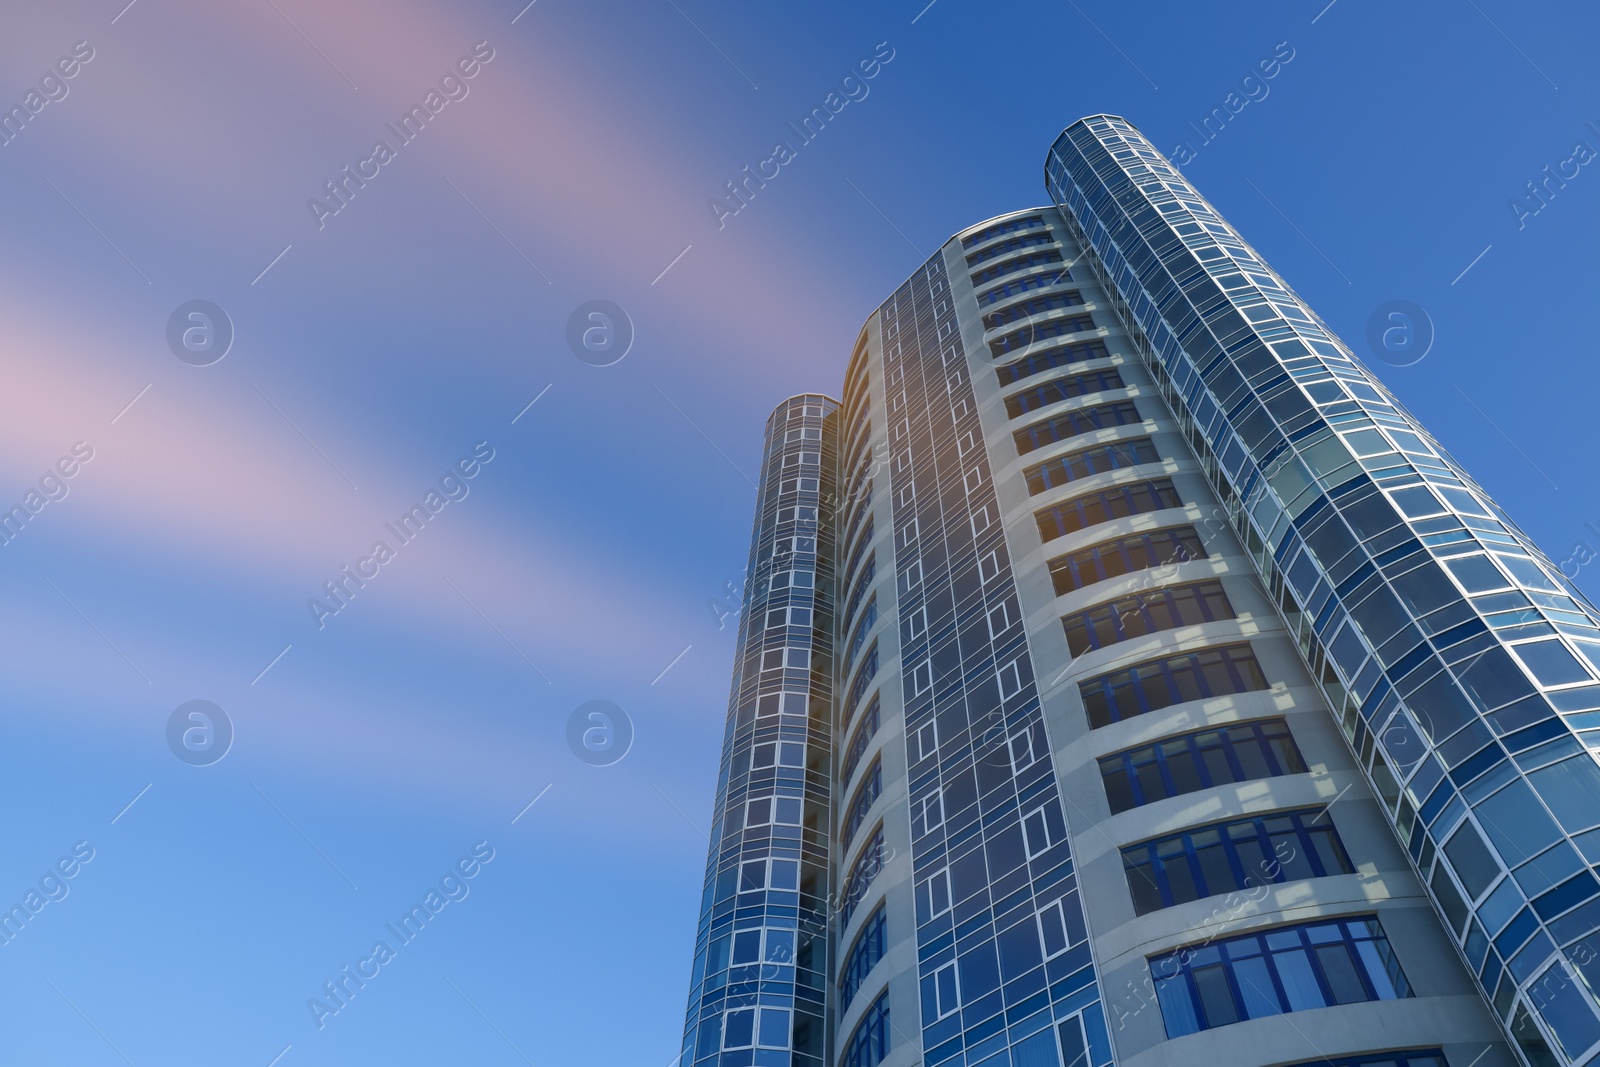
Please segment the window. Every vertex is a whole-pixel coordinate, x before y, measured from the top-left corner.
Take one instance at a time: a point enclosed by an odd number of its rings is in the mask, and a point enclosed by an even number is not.
[[[868,557],[866,564],[852,591],[844,617],[847,620],[853,616],[875,575],[875,553]]]
[[[1063,262],[1060,252],[1052,248],[1010,259],[983,269],[972,274],[971,278],[973,285],[977,286],[1002,277],[1045,264],[1059,263]]]
[[[937,719],[931,718],[918,729],[915,734],[914,762],[919,762],[932,756],[936,753],[938,744],[937,727]]]
[[[944,811],[942,801],[942,788],[935,787],[932,791],[921,798],[912,802],[912,832],[915,837],[938,828],[944,822]]]
[[[779,765],[790,767],[804,767],[805,746],[803,742],[784,741],[754,745],[751,765],[757,769]]]
[[[1161,457],[1148,436],[1097,446],[1052,459],[1024,471],[1031,496],[1051,488],[1098,473],[1159,461]]]
[[[1064,413],[1014,432],[1014,439],[1020,456],[1049,444],[1098,429],[1141,422],[1142,417],[1133,401],[1119,401]]]
[[[1053,380],[1012,395],[1006,398],[1008,417],[1016,418],[1028,412],[1062,401],[1107,390],[1124,388],[1125,384],[1115,367]]]
[[[1004,234],[1044,227],[1045,223],[1041,216],[1029,216],[1024,218],[1012,220],[992,225],[962,239],[962,249],[969,249],[975,245]]]
[[[1073,290],[1038,297],[1014,303],[1001,310],[987,314],[983,318],[983,324],[986,329],[994,329],[1030,316],[1084,304],[1084,299],[1079,291]]]
[[[839,927],[841,931],[848,927],[853,911],[860,903],[885,862],[883,832],[881,824],[855,861],[844,883],[840,899]]]
[[[753,1045],[763,1048],[787,1049],[789,1045],[789,1010],[763,1007],[735,1009],[726,1013],[723,1045],[724,1049],[747,1048]]]
[[[1020,659],[1009,662],[997,671],[1000,696],[1002,700],[1007,699],[1021,691],[1023,683],[1020,667]]]
[[[1000,242],[967,257],[968,266],[973,267],[1022,249],[1051,243],[1055,240],[1049,230],[1038,233],[1026,234]]]
[[[1122,848],[1121,853],[1136,913],[1140,915],[1209,896],[1281,882],[1353,872],[1353,868],[1324,807],[1220,823]]]
[[[878,668],[878,643],[874,641],[865,657],[845,702],[844,717],[846,721],[852,716],[855,708],[865,694]]]
[[[1182,506],[1182,501],[1169,479],[1163,478],[1150,481],[1130,484],[1075,498],[1035,514],[1041,539],[1046,542],[1081,529],[1120,518]]]
[[[785,668],[810,669],[810,647],[787,647],[766,650],[763,655],[762,670],[776,670]]]
[[[1165,630],[1212,621],[1234,618],[1234,611],[1219,580],[1211,579],[1202,582],[1156,589],[1109,601],[1062,619],[1070,651],[1076,656],[1126,640]]]
[[[950,910],[952,903],[952,890],[948,866],[935,872],[917,888],[918,916],[919,923],[925,922],[944,914]]]
[[[841,781],[848,782],[852,777],[855,769],[864,755],[872,738],[879,728],[881,716],[881,707],[879,698],[875,695],[857,727],[847,748]]]
[[[899,574],[899,587],[900,593],[903,597],[922,582],[922,570],[920,559],[912,561],[904,571]]]
[[[933,679],[931,660],[925,660],[913,668],[911,672],[912,691],[914,695],[919,695],[931,688]]]
[[[1371,917],[1288,927],[1217,941],[1149,961],[1169,1039],[1249,1019],[1340,1004],[1411,997],[1411,990],[1377,920]]]
[[[1070,947],[1085,940],[1086,932],[1081,915],[1074,902],[1069,909],[1069,900],[1057,900],[1040,910],[1036,916],[1044,958],[1048,960],[1065,951]]]
[[[794,890],[800,887],[800,861],[796,859],[774,859],[770,861],[755,859],[739,866],[739,894],[766,888]],[[771,882],[765,877],[771,869]]]
[[[1061,283],[1073,281],[1070,271],[1062,269],[1045,272],[1010,281],[989,290],[980,295],[977,302],[981,306],[989,306],[1015,295]]]
[[[751,827],[770,824],[796,826],[800,825],[801,819],[802,802],[801,798],[777,797],[768,797],[750,800],[747,805],[747,814],[746,825]]]
[[[780,714],[806,715],[807,711],[808,697],[804,692],[775,692],[758,696],[757,716]]]
[[[1016,620],[1013,615],[1008,601],[1001,601],[987,612],[988,627],[991,641],[998,640],[1002,634],[1012,626]]]
[[[926,608],[920,608],[908,617],[906,625],[907,639],[914,640],[920,637],[926,632],[927,626]]]
[[[1055,591],[1058,596],[1127,573],[1208,557],[1194,526],[1185,525],[1108,540],[1051,561],[1049,565]]]
[[[852,662],[864,643],[867,636],[877,620],[877,608],[875,595],[869,602],[861,620],[858,624],[847,655],[845,659],[845,666]]]
[[[864,980],[886,951],[886,920],[884,907],[881,903],[872,916],[868,919],[846,957],[846,963],[841,970],[840,983],[841,1000],[838,1009],[840,1015],[845,1011]]]
[[[993,358],[1000,358],[1011,352],[1026,348],[1040,341],[1096,329],[1096,324],[1091,314],[1085,313],[1026,325],[989,342],[990,353]]]
[[[875,760],[847,810],[845,825],[840,840],[841,846],[847,846],[864,820],[868,812],[882,791],[881,761]]]
[[[1440,1049],[1392,1052],[1334,1059],[1321,1058],[1305,1062],[1292,1067],[1450,1067]]]
[[[886,990],[873,1002],[846,1042],[842,1067],[874,1067],[884,1059],[889,1049],[889,1010]]]
[[[955,962],[951,961],[938,968],[930,975],[922,979],[922,999],[923,1015],[925,1019],[940,1019],[952,1014],[960,1008],[959,982]]]
[[[1007,744],[1010,761],[1014,775],[1019,774],[1033,764],[1037,758],[1034,751],[1033,729],[1027,728],[1007,739]]]
[[[1027,814],[1022,820],[1023,833],[1027,856],[1030,860],[1038,856],[1063,839],[1065,835],[1064,821],[1059,805],[1051,801]]]
[[[1307,768],[1283,718],[1186,733],[1152,744],[1101,758],[1099,764],[1111,811],[1117,813],[1149,803],[1219,785],[1303,772]]]
[[[1095,340],[1059,345],[1044,351],[1033,353],[1020,360],[997,368],[996,373],[1001,386],[1013,384],[1025,378],[1059,367],[1063,367],[1096,359],[1108,358],[1110,354],[1102,341]]]
[[[794,929],[760,928],[736,930],[733,936],[731,963],[736,966],[756,964],[790,964],[794,962],[795,933]]]
[[[1265,689],[1269,687],[1248,643],[1154,660],[1082,682],[1079,686],[1091,727],[1096,728],[1185,701]]]

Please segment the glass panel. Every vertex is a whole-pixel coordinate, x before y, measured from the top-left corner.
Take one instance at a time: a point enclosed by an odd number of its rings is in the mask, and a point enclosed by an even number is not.
[[[1274,952],[1273,958],[1289,1004],[1289,1010],[1296,1011],[1326,1006],[1326,1000],[1316,979],[1311,962],[1304,950],[1298,948],[1290,951]]]
[[[1232,968],[1243,1003],[1245,1017],[1253,1019],[1281,1013],[1282,1009],[1264,958],[1256,958],[1236,962]]]
[[[1368,999],[1356,967],[1344,943],[1318,946],[1315,951],[1323,973],[1336,1004],[1345,1004],[1362,1002]]]
[[[1167,1034],[1173,1038],[1198,1032],[1201,1028],[1190,992],[1187,977],[1182,973],[1157,979],[1156,986],[1157,997],[1161,1008]],[[1163,961],[1169,964],[1176,961]]]
[[[1205,1022],[1207,1028],[1230,1024],[1239,1021],[1239,1015],[1223,969],[1219,965],[1195,970],[1193,976],[1201,1004]]]

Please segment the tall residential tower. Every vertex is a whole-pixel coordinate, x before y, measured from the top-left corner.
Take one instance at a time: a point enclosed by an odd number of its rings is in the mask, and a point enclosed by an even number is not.
[[[868,319],[846,373],[842,402],[811,394],[784,401],[769,419],[681,1067],[1141,1067],[1173,1064],[1494,1067],[1589,1064],[1600,1043],[1600,763],[1600,615],[1180,174],[1124,119],[1094,115],[1066,129],[1044,168],[1054,206],[1004,215],[956,235]]]

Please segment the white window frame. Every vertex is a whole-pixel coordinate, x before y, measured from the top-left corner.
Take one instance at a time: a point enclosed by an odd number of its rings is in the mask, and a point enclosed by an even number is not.
[[[1073,946],[1071,931],[1065,920],[1065,899],[1058,899],[1040,909],[1036,914],[1036,925],[1038,930],[1042,955],[1045,960],[1052,959],[1070,950]],[[1061,933],[1062,947],[1051,953],[1045,934],[1045,926],[1048,916],[1055,916],[1052,922],[1059,927]]]
[[[979,569],[980,581],[985,582],[991,581],[1000,574],[1000,564],[998,558],[998,548],[979,559]]]
[[[914,639],[926,633],[927,629],[927,621],[926,608],[920,608],[909,616],[907,622],[907,629],[908,639]]]
[[[959,973],[955,961],[951,961],[935,970],[931,976],[933,983],[936,1019],[944,1019],[959,1011],[961,1004]],[[954,1002],[946,1007],[940,994],[940,979],[947,971],[950,975],[951,983],[954,987]]]
[[[953,890],[948,867],[943,867],[933,873],[919,888],[919,892],[926,892],[926,900],[930,919],[946,914],[951,911],[954,903]],[[935,889],[936,885],[942,887],[944,898],[943,908],[939,907]]]
[[[991,641],[997,640],[1000,636],[1012,628],[1018,620],[1012,618],[1009,600],[1002,599],[986,612],[987,622]],[[999,624],[995,621],[997,614],[1000,618]]]
[[[917,759],[918,763],[936,753],[938,745],[937,719],[932,717],[918,728],[915,735]]]
[[[914,803],[913,833],[924,834],[937,829],[944,824],[945,816],[943,805],[943,786],[935,788]],[[921,831],[915,828],[920,825]]]
[[[1035,808],[1021,819],[1026,857],[1031,861],[1060,842],[1050,839],[1050,827],[1047,812],[1048,803]],[[1045,841],[1038,849],[1034,847],[1036,843],[1029,831],[1029,824],[1036,816]]]
[[[1034,731],[1030,725],[1007,738],[1007,753],[1014,775],[1019,774],[1036,763],[1038,758],[1034,751]],[[1019,759],[1019,746],[1023,757]]]
[[[1023,685],[1020,673],[1020,658],[1013,660],[1002,666],[997,671],[998,684],[1001,699],[1004,700],[1016,695],[1022,691]]]
[[[931,689],[933,684],[931,658],[925,660],[913,667],[911,674],[913,696],[919,695]]]

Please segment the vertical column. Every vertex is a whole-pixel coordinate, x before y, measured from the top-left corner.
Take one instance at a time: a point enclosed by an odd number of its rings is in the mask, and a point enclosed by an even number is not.
[[[1600,718],[1600,616],[1293,291],[1131,125],[1110,115],[1076,122],[1057,140],[1047,165],[1047,184],[1122,299],[1121,313],[1268,587],[1469,970],[1527,1064],[1586,1063],[1600,1051],[1600,877],[1600,768],[1590,751]]]
[[[778,405],[768,425],[725,737],[681,1062],[696,1067],[824,1067],[826,1052],[832,789],[834,558],[832,514],[836,464],[835,401],[805,394]]]

